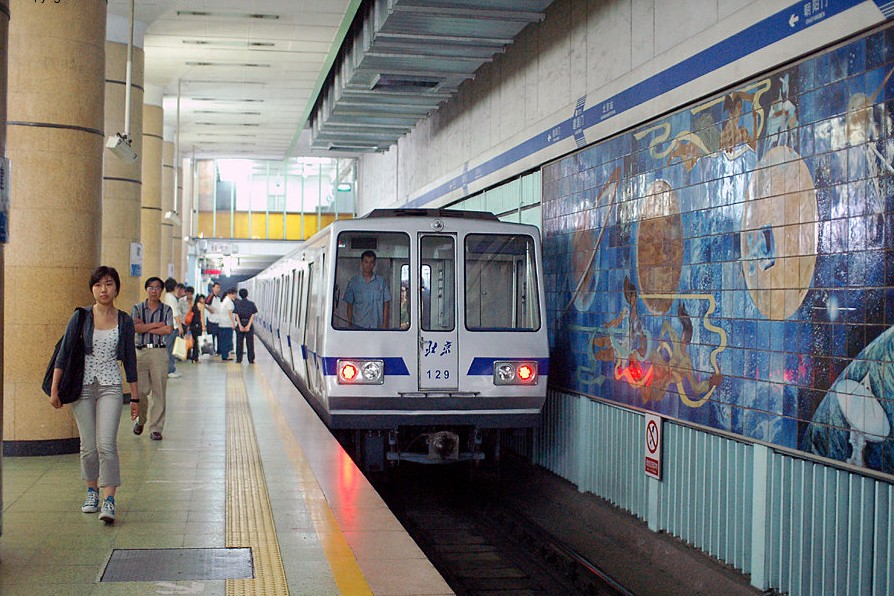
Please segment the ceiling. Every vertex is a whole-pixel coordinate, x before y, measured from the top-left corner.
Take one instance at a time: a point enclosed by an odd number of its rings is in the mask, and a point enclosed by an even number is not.
[[[360,0],[149,0],[136,0],[134,12],[138,30],[144,29],[145,84],[164,90],[165,125],[179,132],[179,153],[203,158],[224,157],[249,157],[257,159],[281,159],[290,154],[308,153],[308,133],[301,138],[304,122]],[[131,0],[108,0],[108,13],[130,19]]]
[[[356,157],[360,152],[385,151],[448,98],[483,64],[494,59],[527,24],[540,21],[552,0],[246,0],[135,0],[134,9],[135,30],[143,33],[145,97],[163,94],[165,128],[174,132],[179,154],[200,159],[244,158],[279,161],[291,157]],[[132,0],[108,0],[108,12],[118,27],[129,33]],[[275,257],[241,251],[236,274],[250,274],[261,269]]]
[[[138,31],[144,30],[145,85],[164,90],[165,125],[178,132],[179,153],[200,158],[235,157],[274,159],[303,155],[348,156],[364,151],[385,151],[454,93],[483,64],[505,49],[526,25],[543,19],[548,0],[252,0],[136,0],[134,11]],[[130,20],[131,0],[108,0],[108,14]]]

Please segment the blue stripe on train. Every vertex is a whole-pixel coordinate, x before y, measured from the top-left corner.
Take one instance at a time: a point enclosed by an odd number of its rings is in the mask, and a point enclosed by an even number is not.
[[[549,358],[504,358],[482,357],[475,357],[470,365],[467,376],[489,376],[493,375],[493,366],[496,361],[529,361],[533,360],[537,362],[539,376],[544,376],[549,374]]]
[[[356,358],[357,359],[381,359],[384,363],[384,371],[385,375],[402,376],[409,376],[410,373],[402,357],[386,357],[380,358],[365,356]],[[337,374],[336,364],[339,359],[356,359],[352,357],[338,356],[340,357],[323,357],[323,369],[324,375],[333,376]]]

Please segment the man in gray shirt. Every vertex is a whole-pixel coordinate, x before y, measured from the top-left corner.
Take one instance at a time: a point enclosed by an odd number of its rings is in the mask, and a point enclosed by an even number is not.
[[[366,329],[384,329],[389,319],[389,314],[391,295],[386,280],[375,274],[376,254],[370,249],[361,254],[361,273],[353,276],[346,287],[344,298],[346,305],[346,316],[350,325]]]

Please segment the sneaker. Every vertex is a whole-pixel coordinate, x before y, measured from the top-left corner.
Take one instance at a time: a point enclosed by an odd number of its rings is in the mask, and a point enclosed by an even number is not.
[[[151,439],[154,440],[159,441],[163,439],[162,433],[158,432],[152,432],[150,436]]]
[[[144,427],[144,425],[139,423],[138,421],[134,423],[133,428],[133,433],[136,435],[141,435],[143,431]]]
[[[85,500],[82,508],[82,512],[87,513],[94,513],[99,511],[100,500],[98,491],[88,487]]]
[[[114,497],[108,496],[102,504],[102,509],[99,518],[107,524],[113,524],[116,518]]]
[[[179,378],[182,376],[181,373],[175,372],[171,372],[173,373],[168,373],[168,378]]]

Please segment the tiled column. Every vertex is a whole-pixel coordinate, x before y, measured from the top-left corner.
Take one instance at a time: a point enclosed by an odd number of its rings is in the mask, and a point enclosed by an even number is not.
[[[180,219],[180,225],[175,224],[173,230],[173,257],[175,269],[174,276],[180,281],[185,281],[186,273],[185,257],[186,253],[183,239],[186,234],[184,206],[183,185],[183,175],[182,160],[175,163],[176,179],[175,189],[176,197],[177,213]]]
[[[144,54],[142,48],[134,47],[130,90],[129,135],[132,139],[132,146],[138,157],[135,161],[127,162],[120,159],[107,149],[105,153],[103,173],[102,263],[116,268],[120,275],[122,287],[115,305],[129,313],[132,306],[141,299],[142,287],[142,275],[130,276],[130,244],[141,242],[141,190],[142,148],[143,74]],[[106,44],[105,125],[106,136],[124,132],[125,126],[126,75],[127,55],[127,37],[129,33],[129,18],[119,28],[115,22],[109,21],[109,40]],[[120,35],[112,35],[113,28],[122,30]],[[125,41],[119,42],[122,35]]]
[[[5,345],[3,366],[4,385],[3,422],[4,454],[42,454],[78,451],[78,431],[69,407],[54,411],[40,389],[47,362],[75,306],[92,304],[88,275],[100,262],[102,178],[104,139],[104,82],[107,3],[103,0],[85,0],[78,2],[15,2],[10,5],[7,140],[6,153],[11,165],[10,243],[6,247],[3,290],[6,308],[3,335]]]
[[[163,273],[162,277],[166,279],[169,275],[173,276],[176,270],[173,266],[173,222],[164,216],[173,212],[174,202],[174,186],[175,182],[174,169],[174,144],[170,139],[171,133],[166,131],[162,154],[161,210],[162,214],[162,219],[159,231],[160,237],[160,266]],[[178,277],[176,281],[181,281]]]
[[[162,163],[164,118],[162,104],[162,90],[147,87],[145,101],[143,108],[143,137],[141,206],[141,235],[143,246],[143,280],[151,276],[166,277],[167,270],[160,267],[161,260],[160,231],[162,219]]]
[[[7,116],[6,114],[8,37],[9,21],[9,0],[0,0],[0,46],[3,50],[0,54],[0,158],[5,157]],[[3,358],[4,303],[2,290],[0,293],[0,444],[2,444],[3,436],[3,406],[4,400],[3,377],[4,373]],[[2,534],[2,512],[3,508],[2,495],[2,457],[0,457],[0,534]],[[4,283],[4,245],[0,243],[0,283]],[[3,184],[9,183],[4,179]]]

